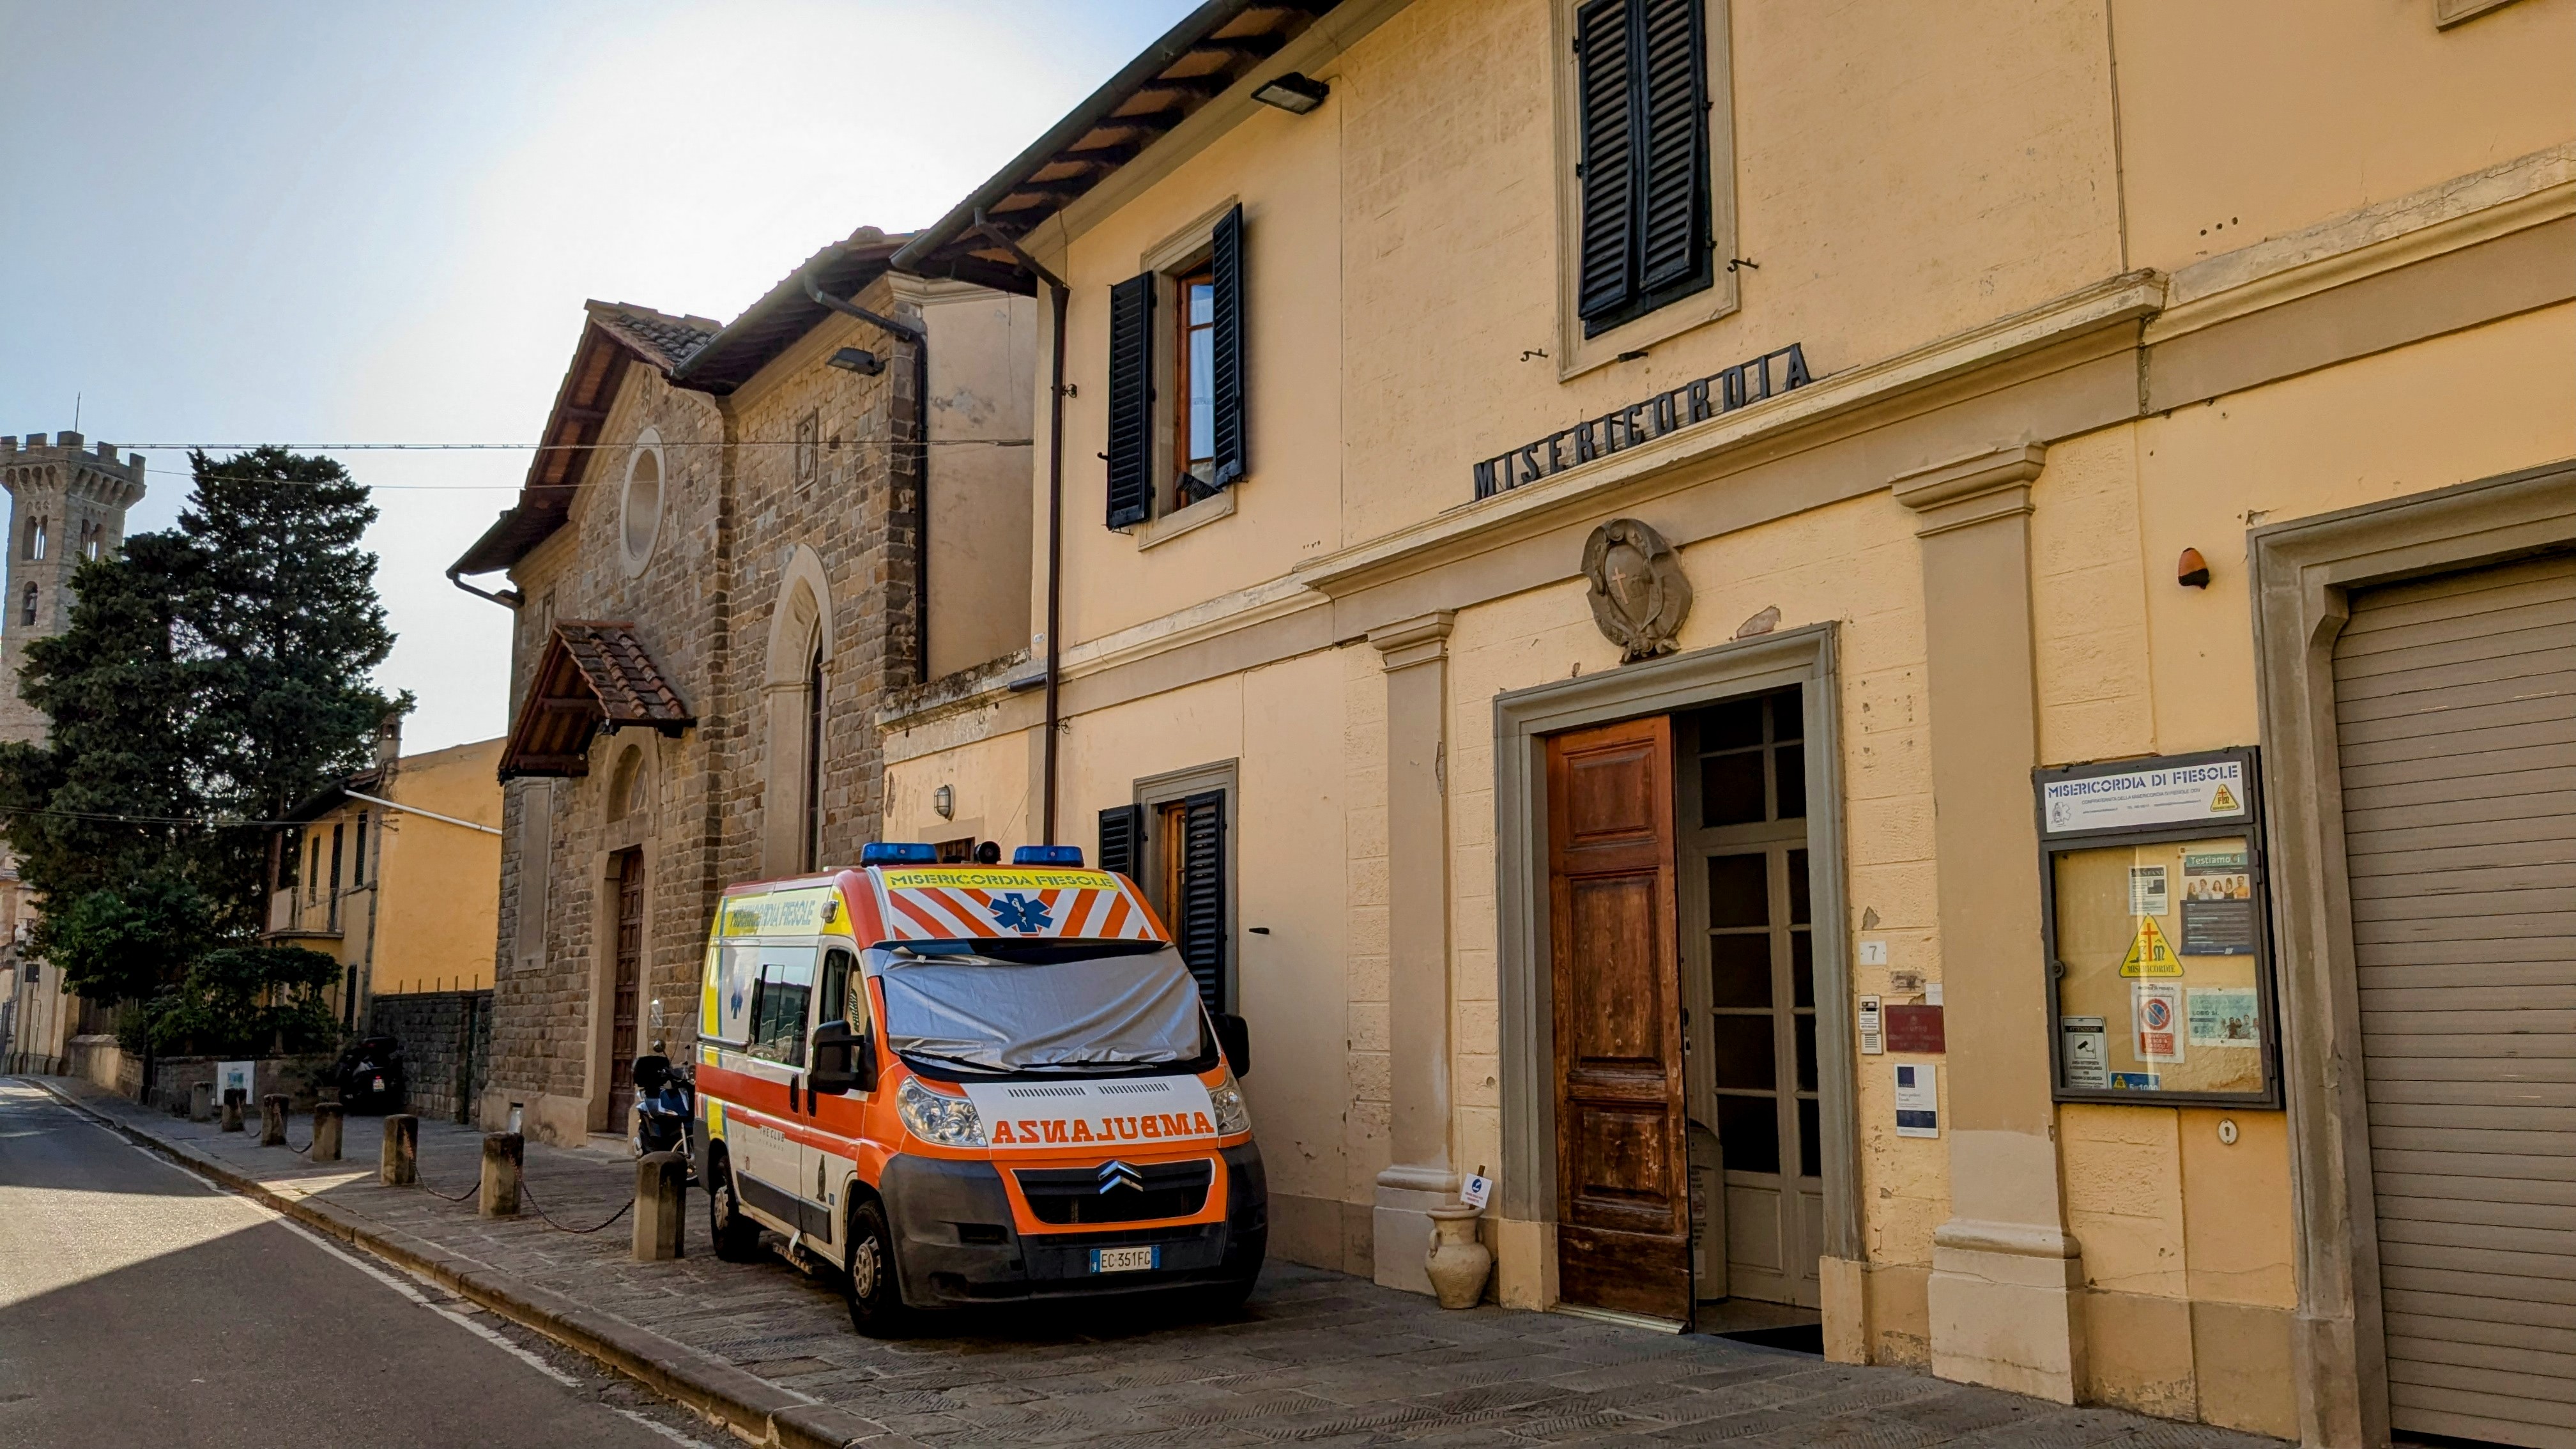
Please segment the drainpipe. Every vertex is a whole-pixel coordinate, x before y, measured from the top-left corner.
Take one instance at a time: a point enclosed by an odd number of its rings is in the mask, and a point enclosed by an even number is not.
[[[446,578],[457,588],[472,595],[514,610],[519,609],[524,602],[524,597],[517,589],[505,590],[498,593],[487,591],[464,581],[458,568],[451,568],[446,571]]]
[[[1044,689],[1045,733],[1043,759],[1042,844],[1057,844],[1057,788],[1059,745],[1063,455],[1062,438],[1065,390],[1066,320],[1069,292],[1066,284],[1024,251],[1014,239],[990,223],[981,207],[974,211],[975,230],[1010,253],[1021,267],[1049,287],[1052,313],[1048,487]]]
[[[810,300],[834,311],[871,324],[911,343],[916,411],[914,449],[916,470],[915,559],[916,682],[926,682],[930,676],[928,584],[930,543],[929,462],[930,383],[927,327],[879,314],[824,292],[808,270],[799,277]]]

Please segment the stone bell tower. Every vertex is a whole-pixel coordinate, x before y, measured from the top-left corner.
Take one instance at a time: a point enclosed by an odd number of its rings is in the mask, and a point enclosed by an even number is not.
[[[102,443],[86,451],[82,434],[64,430],[48,445],[45,434],[0,438],[0,484],[11,494],[5,592],[0,599],[0,740],[38,742],[46,736],[48,721],[19,694],[19,674],[29,642],[63,632],[69,621],[71,577],[83,561],[111,556],[122,545],[127,510],[145,495],[145,465],[139,453],[121,461],[114,446]]]

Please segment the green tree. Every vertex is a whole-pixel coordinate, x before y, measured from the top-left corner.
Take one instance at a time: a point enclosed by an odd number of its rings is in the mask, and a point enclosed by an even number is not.
[[[62,971],[67,985],[87,999],[105,1001],[149,998],[164,984],[172,968],[198,958],[215,938],[205,899],[185,876],[167,868],[151,870],[117,887],[93,889],[42,916],[30,948]]]
[[[376,560],[358,546],[376,511],[338,463],[264,447],[222,461],[192,453],[193,491],[176,530],[132,536],[119,556],[81,566],[67,632],[29,646],[20,689],[52,722],[44,745],[0,745],[0,826],[47,909],[34,945],[89,1000],[143,1000],[135,1029],[161,1046],[229,1050],[314,1045],[331,1027],[318,994],[336,975],[328,958],[306,950],[253,946],[264,919],[266,822],[365,765],[382,717],[411,703],[379,692],[367,677],[393,644],[372,584]]]
[[[148,1005],[140,1024],[153,1046],[162,1051],[220,1055],[263,1055],[275,1052],[301,1053],[328,1047],[336,1039],[336,1025],[321,994],[339,975],[339,964],[327,955],[301,947],[229,946],[208,951],[189,964],[183,976]]]
[[[179,664],[177,610],[198,556],[185,540],[166,533],[131,538],[120,557],[84,563],[73,577],[74,603],[65,633],[30,643],[22,676],[23,695],[52,721],[45,745],[0,744],[0,809],[8,810],[7,834],[25,879],[55,902],[66,903],[176,868],[182,876],[195,873],[185,858],[199,833],[172,825],[205,813],[204,778],[192,765],[185,736],[195,713],[191,682]]]
[[[389,698],[369,680],[394,643],[374,587],[377,558],[359,547],[365,530],[379,516],[366,491],[335,461],[264,447],[219,461],[192,453],[195,489],[178,527],[197,557],[178,610],[194,708],[187,735],[192,760],[205,772],[209,804],[246,818],[277,818],[328,785],[369,765],[375,729],[389,712],[410,708],[410,697]],[[225,839],[234,850],[219,872],[233,890],[214,892],[221,915],[256,922],[263,903],[259,838],[247,832]]]

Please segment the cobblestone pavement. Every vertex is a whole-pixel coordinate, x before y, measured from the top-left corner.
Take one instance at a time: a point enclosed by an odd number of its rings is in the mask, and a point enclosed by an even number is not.
[[[1565,1315],[1482,1308],[1460,1313],[1338,1273],[1274,1262],[1245,1310],[1213,1321],[1142,1309],[1111,1316],[1097,1309],[999,1310],[936,1325],[920,1338],[876,1343],[851,1332],[835,1286],[778,1263],[724,1264],[705,1252],[703,1197],[691,1198],[689,1256],[680,1262],[632,1263],[623,1221],[589,1236],[553,1230],[534,1218],[489,1221],[432,1193],[468,1194],[479,1166],[479,1136],[452,1123],[421,1124],[421,1189],[378,1186],[376,1119],[349,1120],[346,1162],[319,1166],[247,1134],[224,1134],[57,1080],[52,1085],[130,1128],[207,1153],[280,1195],[313,1197],[721,1359],[768,1382],[886,1427],[870,1446],[1116,1446],[1384,1445],[1786,1446],[2191,1449],[2272,1449],[2268,1439],[2097,1408],[2069,1408],[1887,1367],[1858,1367],[1706,1337],[1661,1334]],[[528,1147],[525,1176],[533,1198],[561,1223],[583,1228],[611,1216],[632,1191],[632,1165],[609,1150]]]

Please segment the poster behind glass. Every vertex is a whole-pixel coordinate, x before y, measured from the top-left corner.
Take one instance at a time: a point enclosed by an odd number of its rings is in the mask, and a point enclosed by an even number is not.
[[[2063,970],[2058,989],[2060,1088],[2078,1092],[2259,1093],[2266,1088],[2264,1003],[2256,954],[2260,920],[2245,835],[2217,834],[2202,839],[2066,850],[2053,855],[2056,953]]]

